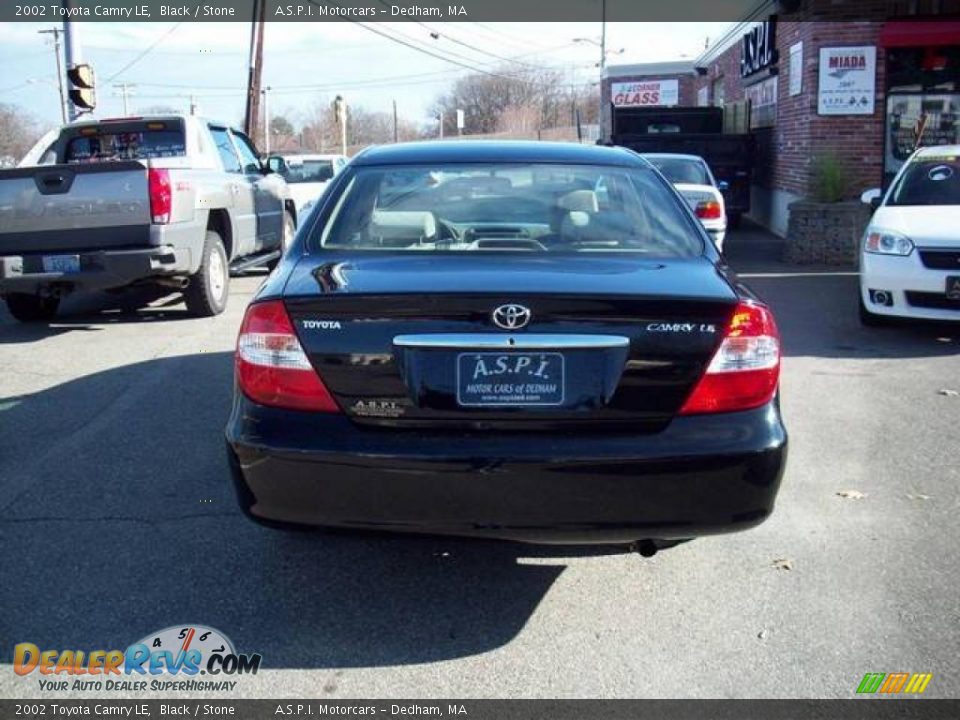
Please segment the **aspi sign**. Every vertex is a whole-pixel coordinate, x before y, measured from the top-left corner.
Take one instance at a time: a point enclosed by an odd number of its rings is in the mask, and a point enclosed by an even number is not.
[[[776,16],[771,15],[768,20],[760,23],[743,36],[740,70],[741,77],[746,78],[778,62],[778,52],[776,48]]]

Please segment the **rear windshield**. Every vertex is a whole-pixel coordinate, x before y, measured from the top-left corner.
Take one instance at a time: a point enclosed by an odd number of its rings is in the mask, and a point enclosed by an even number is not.
[[[525,164],[446,165],[429,166],[355,167],[348,173],[323,227],[320,243],[323,248],[379,251],[424,251],[630,252],[669,257],[692,257],[703,253],[703,241],[695,223],[669,187],[650,169],[581,165]]]
[[[672,184],[687,184],[708,185],[712,184],[703,163],[697,160],[678,158],[646,157]]]
[[[280,171],[286,182],[295,184],[304,183],[316,183],[325,182],[331,179],[334,173],[333,163],[329,160],[305,160],[301,161],[286,159],[285,169]]]
[[[945,155],[916,158],[910,162],[893,191],[887,204],[895,206],[960,205],[960,157]]]
[[[152,159],[183,156],[186,152],[184,134],[181,127],[176,127],[171,123],[156,122],[129,128],[116,128],[97,126],[80,130],[83,134],[68,141],[65,154],[65,163],[78,163]]]

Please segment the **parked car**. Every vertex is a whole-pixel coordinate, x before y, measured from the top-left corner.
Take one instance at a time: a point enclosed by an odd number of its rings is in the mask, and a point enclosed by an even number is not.
[[[786,458],[787,439],[777,397],[781,346],[771,310],[721,264],[719,252],[674,190],[646,161],[626,149],[565,144],[462,141],[380,146],[357,155],[319,201],[311,222],[248,306],[238,337],[234,402],[226,430],[229,459],[241,507],[257,522],[493,537],[536,542],[637,543],[648,552],[674,539],[746,529],[771,513]]]
[[[283,178],[265,169],[248,137],[224,125],[184,114],[76,122],[63,127],[48,147],[31,150],[29,165],[0,172],[0,290],[12,315],[22,321],[51,320],[65,294],[79,290],[114,289],[142,283],[157,283],[183,290],[188,310],[198,316],[219,314],[227,303],[230,270],[276,262],[295,231],[296,210]]]
[[[680,154],[701,157],[706,161],[715,177],[722,183],[726,210],[730,227],[738,227],[742,216],[750,211],[752,175],[756,157],[756,140],[752,133],[725,133],[725,110],[721,107],[611,107],[612,126],[611,143],[631,149],[642,154]]]
[[[344,155],[316,154],[284,154],[271,156],[268,161],[269,167],[283,176],[289,186],[291,195],[295,203],[298,215],[303,216],[321,195],[331,179],[343,169],[348,161]]]
[[[727,225],[727,219],[723,193],[727,184],[716,181],[707,163],[702,157],[692,155],[648,153],[641,155],[653,164],[677,189],[685,199],[713,239],[718,248],[722,253]]]
[[[886,193],[876,188],[864,192],[861,199],[876,208],[864,234],[860,256],[860,318],[865,325],[877,325],[893,317],[935,320],[960,320],[960,145],[923,148],[915,152],[898,172]]]

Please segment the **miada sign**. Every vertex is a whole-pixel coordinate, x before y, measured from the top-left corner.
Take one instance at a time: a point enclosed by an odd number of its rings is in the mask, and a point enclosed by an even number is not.
[[[618,107],[675,106],[679,104],[679,83],[677,79],[671,80],[649,80],[637,82],[629,82],[613,83],[611,87],[612,103]]]

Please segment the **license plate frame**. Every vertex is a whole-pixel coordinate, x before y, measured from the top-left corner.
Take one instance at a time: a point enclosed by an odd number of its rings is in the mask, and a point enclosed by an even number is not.
[[[950,300],[960,301],[960,276],[947,276],[945,280],[945,294],[947,299]]]
[[[496,352],[479,351],[458,353],[456,360],[456,400],[459,407],[509,408],[540,407],[561,407],[565,401],[566,374],[565,359],[563,353],[538,351],[526,352]],[[483,360],[486,372],[482,376],[483,382],[478,383],[477,362]],[[552,390],[540,389],[548,385],[557,386]],[[480,385],[489,385],[489,388],[479,389]],[[498,362],[505,359],[504,366]]]
[[[46,273],[52,273],[73,274],[81,272],[80,256],[75,254],[63,254],[61,255],[45,255],[41,257],[43,270]]]

